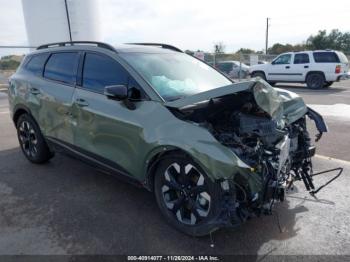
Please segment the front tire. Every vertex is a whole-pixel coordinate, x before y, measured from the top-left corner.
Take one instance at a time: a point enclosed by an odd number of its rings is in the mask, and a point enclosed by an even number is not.
[[[154,190],[157,202],[161,212],[168,222],[177,229],[191,236],[203,236],[215,231],[219,228],[217,224],[213,223],[218,215],[220,208],[221,188],[219,184],[212,182],[199,166],[189,157],[180,155],[175,155],[162,160],[158,166],[155,176]]]
[[[23,153],[28,160],[33,163],[40,164],[47,162],[54,154],[50,151],[48,146],[38,126],[33,118],[28,114],[22,114],[19,118],[16,124],[17,130],[18,139]]]
[[[320,89],[324,87],[325,80],[323,75],[319,73],[312,73],[308,75],[306,81],[307,87],[311,89]]]
[[[266,81],[266,77],[264,73],[262,72],[254,72],[252,75],[253,78],[258,77],[259,77],[264,80]]]

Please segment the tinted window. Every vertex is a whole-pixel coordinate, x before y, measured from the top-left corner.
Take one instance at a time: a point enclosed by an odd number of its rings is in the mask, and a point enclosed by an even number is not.
[[[218,65],[217,63],[217,68],[221,71],[226,73],[230,73],[231,69],[232,71],[233,65],[232,63],[219,63]]]
[[[279,56],[276,60],[273,61],[273,64],[290,64],[291,60],[291,56],[290,54],[287,54]]]
[[[32,56],[29,61],[25,66],[26,70],[38,76],[42,76],[43,68],[47,58],[49,54],[45,53],[46,54],[40,54]]]
[[[294,59],[294,64],[304,64],[309,63],[309,55],[305,53],[301,53],[299,54],[295,54]]]
[[[335,52],[314,52],[313,55],[314,59],[316,63],[338,63],[340,62],[338,57]]]
[[[76,79],[76,75],[77,67],[79,59],[79,54],[74,52],[69,52],[65,53],[55,53],[51,55],[45,67],[44,76],[46,78],[70,84],[74,84]]]
[[[97,54],[87,53],[85,57],[84,67],[83,72],[83,87],[97,92],[103,93],[105,86],[114,85],[127,85],[128,81],[128,73],[121,65],[111,58]]]

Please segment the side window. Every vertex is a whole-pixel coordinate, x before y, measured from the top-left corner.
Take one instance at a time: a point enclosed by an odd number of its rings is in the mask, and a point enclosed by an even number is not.
[[[79,54],[75,52],[65,52],[63,53],[53,53],[46,64],[44,72],[44,77],[50,79],[69,84],[75,84],[76,79],[76,75],[79,58]]]
[[[279,56],[276,60],[273,61],[273,64],[290,64],[291,62],[291,54],[287,54]]]
[[[297,53],[299,54],[295,54],[294,59],[294,64],[305,64],[309,63],[309,55],[306,53]]]
[[[339,63],[340,61],[338,57],[335,52],[314,52],[313,55],[314,59],[316,63]]]
[[[38,76],[42,76],[44,65],[49,55],[48,53],[43,53],[45,54],[40,54],[32,56],[29,61],[25,66],[25,69],[33,74]]]
[[[223,72],[227,73],[231,73],[230,72],[232,69],[232,64],[230,63],[219,63],[218,65],[218,69]]]
[[[117,62],[111,58],[104,56],[92,53],[86,53],[85,60],[83,70],[83,79],[82,86],[87,89],[97,92],[102,93],[104,92],[104,87],[111,85],[127,85],[129,76],[128,72]]]

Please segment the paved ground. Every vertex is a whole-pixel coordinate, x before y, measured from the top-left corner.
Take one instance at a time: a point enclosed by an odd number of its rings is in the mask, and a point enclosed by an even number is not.
[[[62,155],[57,155],[49,164],[40,166],[31,164],[24,158],[19,150],[14,128],[9,118],[5,93],[0,93],[0,254],[248,254],[253,255],[278,254],[298,254],[302,255],[323,254],[331,255],[350,254],[350,190],[350,162],[327,158],[329,157],[350,160],[349,138],[350,114],[343,114],[345,109],[337,104],[350,105],[350,84],[346,82],[326,90],[310,92],[304,88],[295,86],[287,88],[301,94],[312,106],[330,105],[330,107],[321,107],[332,132],[324,136],[319,145],[318,156],[314,160],[315,170],[341,166],[345,168],[342,176],[318,195],[319,199],[314,199],[305,192],[301,184],[288,196],[286,201],[276,207],[283,233],[279,231],[276,215],[253,219],[239,228],[227,231],[223,230],[213,234],[214,247],[210,247],[211,242],[209,237],[193,238],[183,235],[166,224],[159,212],[152,194],[119,181],[114,178],[101,174],[83,163]],[[324,183],[325,177],[316,178],[316,183]]]

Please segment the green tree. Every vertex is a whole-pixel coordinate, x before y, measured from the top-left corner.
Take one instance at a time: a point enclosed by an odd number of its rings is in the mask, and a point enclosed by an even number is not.
[[[316,35],[312,35],[308,38],[306,43],[309,48],[314,50],[319,49],[331,49],[338,50],[342,51],[346,53],[350,53],[350,32],[347,32],[343,33],[337,29],[333,29],[328,35],[326,30],[320,30]]]
[[[256,53],[256,51],[248,48],[240,48],[237,52],[236,50],[236,54],[240,53],[245,54],[252,54]]]
[[[18,65],[19,67],[20,62],[13,60],[0,60],[0,70],[13,70],[17,69]]]

